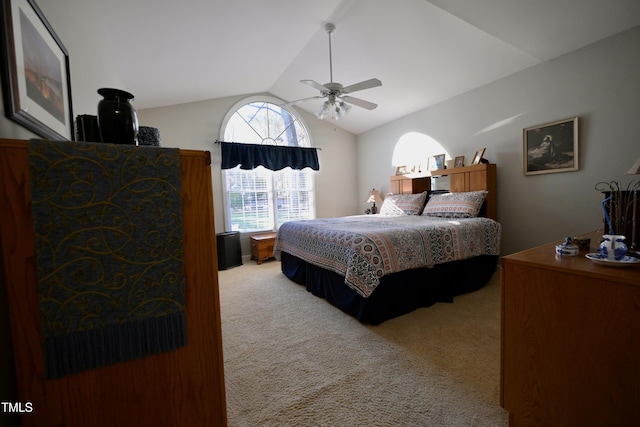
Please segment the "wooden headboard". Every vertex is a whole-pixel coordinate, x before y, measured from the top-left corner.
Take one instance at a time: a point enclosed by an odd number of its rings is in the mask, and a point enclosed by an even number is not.
[[[497,220],[497,193],[496,164],[479,164],[448,169],[441,169],[429,172],[429,175],[421,176],[411,176],[407,175],[395,176],[391,176],[390,181],[390,188],[392,193],[420,193],[424,191],[431,192],[430,187],[431,177],[449,176],[450,180],[449,192],[462,192],[486,190],[488,193],[483,208],[484,216],[492,219]]]

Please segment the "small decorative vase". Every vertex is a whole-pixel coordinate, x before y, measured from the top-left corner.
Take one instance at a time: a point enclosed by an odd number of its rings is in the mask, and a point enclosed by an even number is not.
[[[161,145],[161,141],[160,132],[157,128],[145,126],[139,126],[138,137],[138,145],[144,145],[160,147]]]
[[[626,244],[624,242],[626,236],[620,235],[603,235],[603,240],[600,244],[600,253],[601,257],[610,260],[615,260],[619,261],[623,259],[626,255],[628,249]]]
[[[102,142],[107,143],[137,145],[138,123],[137,115],[134,106],[129,102],[135,97],[130,93],[122,90],[109,88],[102,88],[97,91],[104,98],[98,102],[98,126]]]

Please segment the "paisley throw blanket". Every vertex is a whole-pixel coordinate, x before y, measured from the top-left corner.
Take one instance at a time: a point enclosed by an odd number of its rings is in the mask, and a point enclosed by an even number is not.
[[[375,290],[382,276],[401,271],[470,258],[481,255],[500,255],[501,224],[488,218],[448,219],[411,215],[395,216],[373,215],[359,215],[347,217],[285,222],[279,229],[274,248],[274,255],[278,259],[283,251],[316,265],[344,275],[346,284],[364,297],[368,297]]]
[[[177,149],[79,142],[31,140],[29,150],[32,207],[37,247],[37,267],[40,309],[47,377],[52,379],[89,369],[177,348],[186,344],[180,156]]]

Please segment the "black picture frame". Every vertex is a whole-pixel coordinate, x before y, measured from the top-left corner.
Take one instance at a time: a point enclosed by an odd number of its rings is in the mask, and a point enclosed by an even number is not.
[[[523,129],[523,163],[524,175],[532,175],[561,172],[575,171],[579,170],[578,143],[578,116],[566,119],[534,126]]]
[[[2,81],[5,115],[9,118],[43,138],[57,140],[73,140],[74,133],[69,58],[67,50],[34,0],[0,0],[2,17],[0,21],[0,42],[2,46]]]

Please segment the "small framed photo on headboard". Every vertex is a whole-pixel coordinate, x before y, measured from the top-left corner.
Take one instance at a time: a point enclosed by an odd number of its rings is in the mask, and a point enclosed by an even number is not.
[[[396,166],[396,176],[403,175],[408,173],[408,170],[406,165]]]
[[[483,149],[478,149],[475,153],[472,163],[473,164],[480,164],[482,160],[486,148],[481,148]]]
[[[435,155],[430,158],[429,161],[429,169],[430,171],[434,170],[443,169],[445,168],[445,154],[438,154],[440,155]]]

